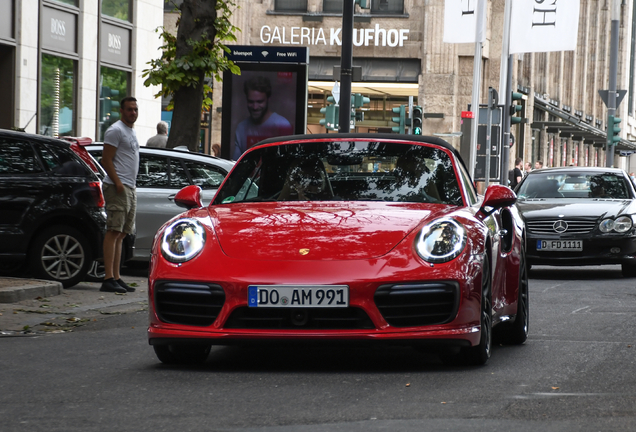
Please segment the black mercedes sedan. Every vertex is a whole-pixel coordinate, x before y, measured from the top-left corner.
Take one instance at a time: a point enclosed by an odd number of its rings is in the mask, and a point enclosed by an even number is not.
[[[530,172],[515,189],[518,197],[517,206],[525,222],[527,231],[526,249],[528,264],[555,265],[586,265],[621,264],[623,277],[636,277],[636,191],[628,175],[622,169],[598,167],[571,167],[541,169]]]

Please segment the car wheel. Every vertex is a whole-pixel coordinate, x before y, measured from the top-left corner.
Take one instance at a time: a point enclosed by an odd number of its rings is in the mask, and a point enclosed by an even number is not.
[[[84,280],[92,262],[89,245],[85,236],[74,228],[63,226],[54,226],[40,233],[35,240],[30,251],[30,265],[35,276],[42,279],[53,280],[61,283],[65,289]]]
[[[105,275],[105,270],[103,262],[97,261],[93,261],[85,278],[85,281],[92,282],[103,282]]]
[[[490,264],[487,256],[484,260],[484,265],[482,271],[481,298],[480,325],[481,329],[480,333],[481,335],[479,344],[476,346],[462,349],[461,355],[465,358],[466,364],[473,365],[482,365],[486,363],[491,356],[492,342],[492,296],[491,287],[492,281],[491,277]]]
[[[462,365],[482,365],[486,363],[490,357],[492,346],[492,305],[491,282],[490,264],[487,257],[485,257],[482,272],[480,319],[481,330],[480,341],[478,345],[473,347],[457,349],[452,347],[442,349],[437,353],[443,363],[454,366]]]
[[[521,249],[521,256],[519,270],[517,313],[514,321],[510,323],[504,323],[497,326],[496,331],[497,336],[502,343],[511,345],[522,344],[527,340],[529,325],[529,294],[527,266],[525,256],[525,252]]]
[[[208,344],[170,344],[168,345],[154,345],[153,347],[156,355],[161,362],[165,364],[200,364],[204,363],[208,356],[212,346]]]
[[[634,264],[627,264],[623,263],[625,264],[621,264],[621,269],[623,277],[631,278],[636,277],[636,265]]]

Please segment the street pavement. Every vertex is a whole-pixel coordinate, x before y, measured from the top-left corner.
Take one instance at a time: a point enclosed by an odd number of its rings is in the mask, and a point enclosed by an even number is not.
[[[120,294],[99,291],[101,283],[83,282],[75,286],[64,289],[60,283],[35,279],[0,277],[0,337],[31,335],[35,333],[55,333],[68,332],[91,321],[97,321],[111,315],[147,310],[148,296],[147,290],[148,284],[146,275],[137,274],[121,276],[123,280],[136,288],[135,292]]]

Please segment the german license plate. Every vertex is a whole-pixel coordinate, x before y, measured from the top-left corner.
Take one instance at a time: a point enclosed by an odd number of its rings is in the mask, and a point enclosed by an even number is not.
[[[248,286],[248,307],[265,307],[269,308],[278,307],[301,308],[332,307],[348,307],[348,286],[344,285],[314,286],[263,285],[253,286]]]
[[[583,251],[583,240],[537,240],[537,250],[554,251]]]

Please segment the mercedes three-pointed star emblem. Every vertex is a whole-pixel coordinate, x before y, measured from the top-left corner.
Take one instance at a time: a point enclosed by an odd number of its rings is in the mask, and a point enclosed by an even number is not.
[[[568,229],[568,225],[565,221],[561,220],[557,220],[553,225],[553,227],[554,231],[558,233],[562,233],[566,231]]]

